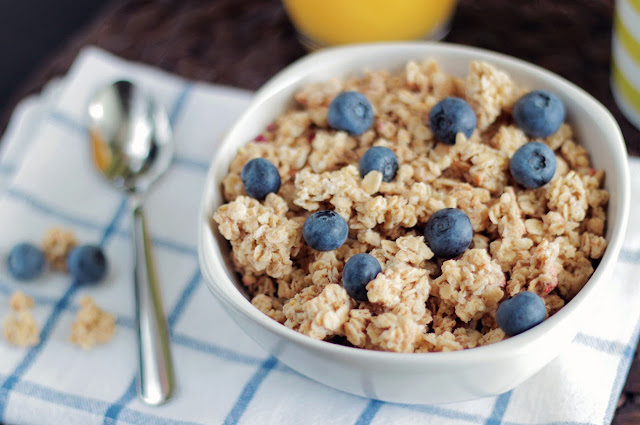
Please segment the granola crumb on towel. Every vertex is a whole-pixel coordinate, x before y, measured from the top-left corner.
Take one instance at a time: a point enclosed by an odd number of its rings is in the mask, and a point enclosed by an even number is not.
[[[77,313],[75,322],[72,324],[70,340],[73,343],[78,345],[84,349],[89,349],[98,344],[102,344],[108,342],[112,338],[115,331],[115,316],[100,309],[90,297],[85,296],[80,300],[81,308]]]
[[[42,246],[45,257],[52,269],[59,271],[67,271],[67,258],[69,254],[78,243],[74,233],[72,231],[57,227],[48,230],[42,242]]]
[[[40,340],[40,331],[30,309],[34,306],[33,298],[24,294],[20,291],[16,291],[12,295],[9,302],[10,307],[12,311],[5,321],[3,329],[5,338],[9,343],[21,347],[29,347],[37,345]]]

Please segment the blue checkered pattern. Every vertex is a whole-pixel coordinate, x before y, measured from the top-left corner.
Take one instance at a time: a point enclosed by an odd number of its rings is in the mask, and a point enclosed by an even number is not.
[[[46,228],[57,225],[75,229],[81,241],[101,243],[112,263],[106,283],[87,289],[66,276],[50,273],[38,282],[23,284],[13,281],[4,268],[0,269],[0,313],[12,291],[20,289],[36,299],[35,316],[41,327],[41,343],[27,350],[0,344],[0,420],[9,423],[122,424],[242,424],[327,423],[364,425],[393,423],[420,424],[605,424],[610,422],[636,346],[640,330],[639,312],[627,306],[640,303],[634,277],[640,270],[640,242],[629,236],[622,254],[612,295],[604,300],[601,315],[586,325],[567,351],[525,384],[497,397],[458,404],[413,406],[385,403],[340,393],[297,374],[249,340],[208,294],[197,264],[194,229],[200,193],[216,139],[247,103],[249,94],[224,88],[189,83],[148,68],[124,62],[93,48],[83,52],[46,109],[32,102],[31,109],[18,110],[18,115],[32,114],[28,127],[39,126],[26,141],[14,127],[2,144],[0,230],[5,235],[3,251],[19,240],[40,238]],[[135,329],[132,295],[128,221],[125,199],[102,183],[80,159],[88,155],[87,134],[81,110],[89,93],[103,82],[125,75],[149,87],[168,108],[178,144],[177,156],[168,175],[148,200],[148,215],[159,265],[179,385],[175,399],[158,409],[145,406],[136,399]],[[103,308],[118,314],[116,338],[108,344],[85,353],[65,341],[81,295],[92,295]],[[640,176],[640,162],[632,161],[632,175]],[[629,234],[638,234],[640,224],[632,223]],[[640,188],[640,177],[634,177],[634,187]],[[640,212],[640,205],[633,205],[632,214]],[[17,115],[12,122],[25,122]],[[52,154],[65,156],[58,160]]]

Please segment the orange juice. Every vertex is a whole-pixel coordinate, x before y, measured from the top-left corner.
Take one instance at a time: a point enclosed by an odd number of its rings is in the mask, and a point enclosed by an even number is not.
[[[308,43],[320,46],[365,42],[393,40],[411,40],[429,38],[440,38],[445,34],[448,22],[455,5],[455,0],[282,0],[291,20],[303,39]]]

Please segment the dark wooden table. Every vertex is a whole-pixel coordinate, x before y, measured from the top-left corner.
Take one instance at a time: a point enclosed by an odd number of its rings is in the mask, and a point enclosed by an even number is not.
[[[50,78],[65,73],[82,46],[94,44],[127,59],[144,62],[193,79],[255,89],[283,67],[305,54],[278,0],[114,0],[101,14],[62,49],[43,59],[42,64],[11,100],[11,106],[0,113],[0,132],[4,129],[13,107],[25,95],[39,91]],[[611,110],[622,128],[630,154],[640,155],[640,132],[624,119],[614,102],[609,87],[610,52],[613,0],[582,0],[566,1],[542,0],[527,2],[504,0],[461,0],[446,41],[482,47],[515,56],[540,65],[567,78],[591,93]],[[617,425],[640,425],[640,357],[636,354],[613,423]]]

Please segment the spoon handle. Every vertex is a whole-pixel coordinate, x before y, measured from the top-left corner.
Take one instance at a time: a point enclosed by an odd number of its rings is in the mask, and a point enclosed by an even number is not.
[[[135,297],[138,340],[139,366],[138,393],[143,402],[150,405],[158,405],[168,400],[173,393],[175,381],[171,355],[167,322],[164,313],[152,250],[147,231],[141,203],[137,202],[133,207],[133,236]]]

